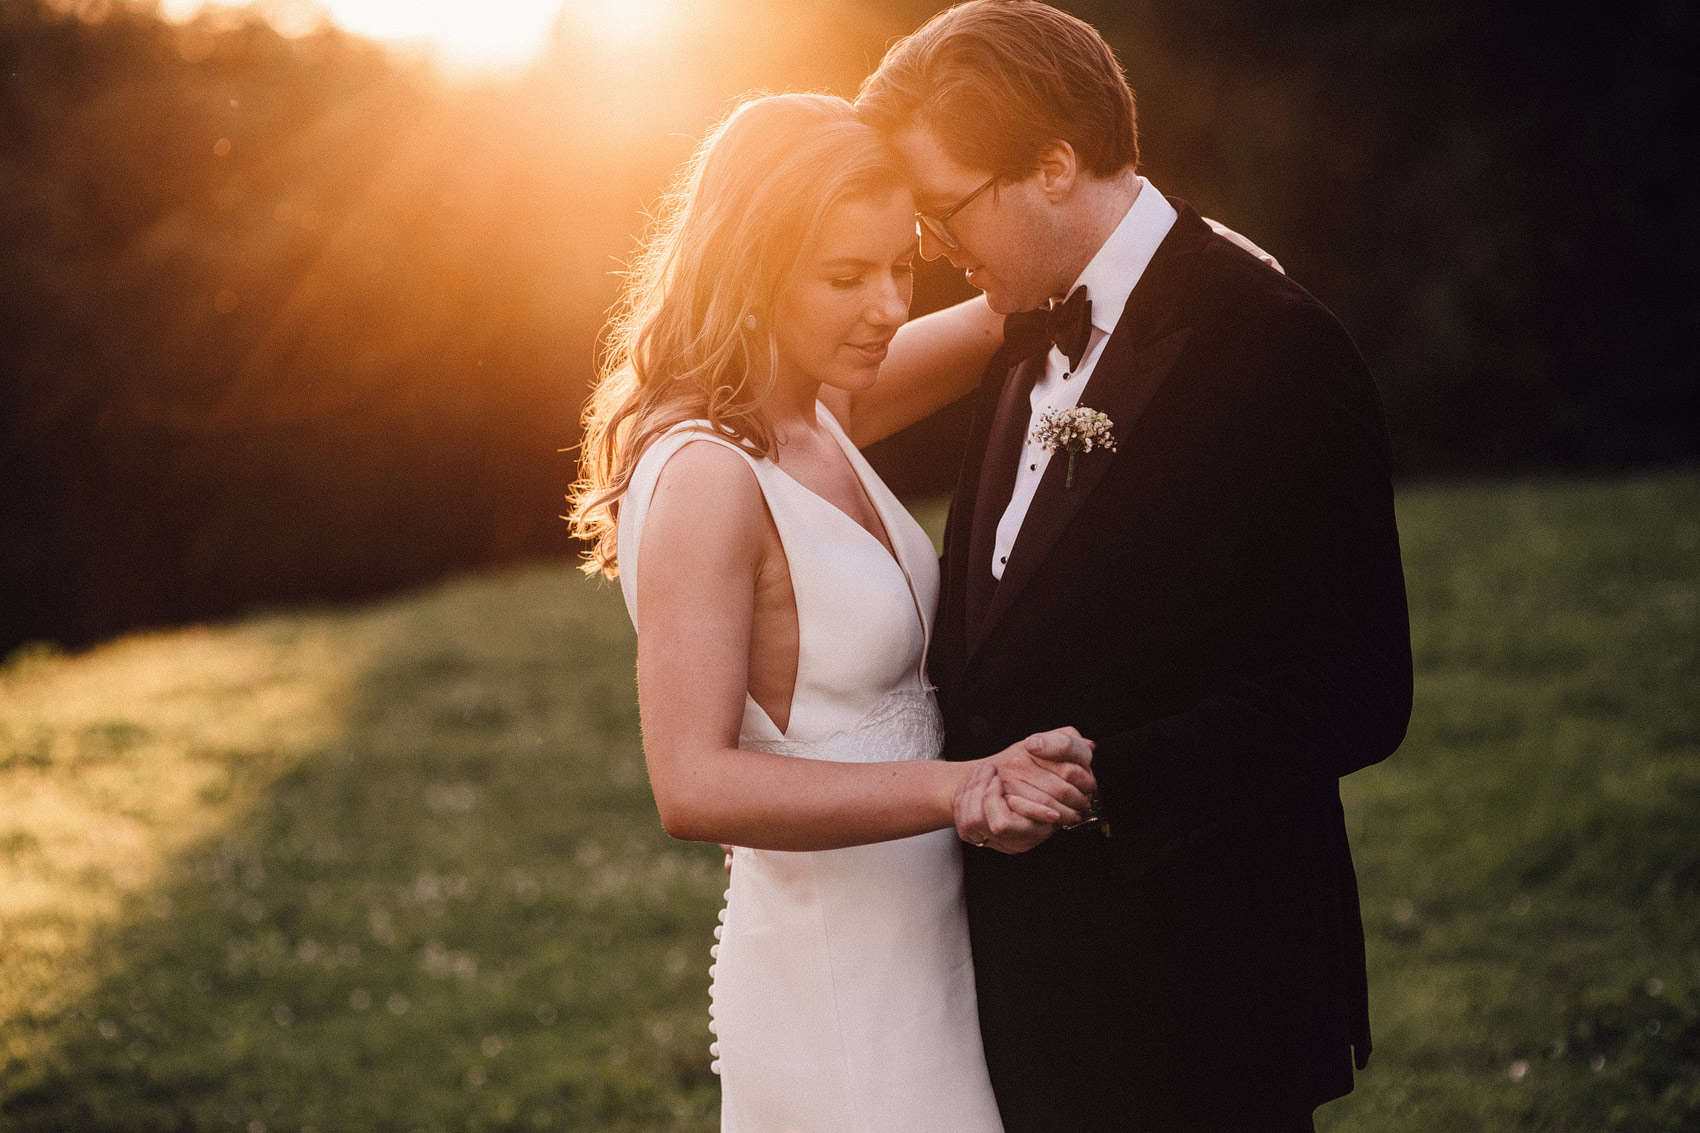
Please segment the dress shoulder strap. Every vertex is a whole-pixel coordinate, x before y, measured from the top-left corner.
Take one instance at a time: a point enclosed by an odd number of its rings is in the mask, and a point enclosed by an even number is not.
[[[629,612],[636,619],[636,582],[643,524],[662,471],[674,454],[691,442],[706,441],[730,449],[744,458],[766,490],[761,461],[705,421],[690,420],[676,424],[650,442],[638,460],[619,503],[617,545],[620,586]]]

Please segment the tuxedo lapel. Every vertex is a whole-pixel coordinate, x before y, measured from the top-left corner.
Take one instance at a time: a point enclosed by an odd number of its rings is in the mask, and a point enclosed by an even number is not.
[[[966,565],[966,622],[971,636],[984,617],[997,583],[989,571],[999,522],[1013,490],[1022,440],[1031,413],[1029,395],[1045,364],[1043,355],[1027,358],[1016,366],[1005,381],[987,435],[980,476],[973,499],[973,513]]]
[[[992,590],[983,616],[968,618],[968,653],[971,657],[1039,573],[1059,539],[1113,463],[1139,460],[1139,423],[1145,409],[1182,354],[1192,332],[1185,319],[1185,303],[1198,251],[1211,236],[1209,228],[1187,205],[1171,198],[1180,214],[1131,294],[1116,328],[1092,372],[1078,404],[1108,414],[1118,446],[1116,452],[1096,451],[1078,458],[1074,487],[1066,487],[1067,456],[1054,453],[1034,496],[999,583]],[[996,504],[996,514],[982,515],[976,506],[975,533],[988,525],[994,533],[1003,508]],[[984,547],[988,581],[991,542]],[[980,563],[968,563],[970,580]],[[976,537],[971,554],[981,548]]]
[[[947,686],[950,674],[961,664],[966,648],[967,573],[976,521],[975,506],[988,447],[988,440],[998,405],[1009,384],[1010,370],[1006,354],[1000,352],[989,362],[975,396],[975,408],[946,523],[939,609],[930,661],[936,683]]]

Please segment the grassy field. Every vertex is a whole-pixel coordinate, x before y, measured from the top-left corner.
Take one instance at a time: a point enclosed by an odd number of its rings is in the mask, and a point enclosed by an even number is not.
[[[668,841],[652,814],[635,730],[630,634],[617,593],[553,564],[466,580],[367,608],[301,612],[127,638],[76,657],[26,649],[0,670],[0,1130],[404,1130],[713,1128],[718,1098],[706,1055],[707,947],[723,881],[715,849]],[[1416,719],[1400,753],[1344,784],[1368,925],[1377,1052],[1356,1093],[1318,1115],[1323,1130],[1672,1130],[1700,1125],[1700,475],[1675,473],[1609,482],[1525,482],[1409,489],[1400,499],[1418,671]]]

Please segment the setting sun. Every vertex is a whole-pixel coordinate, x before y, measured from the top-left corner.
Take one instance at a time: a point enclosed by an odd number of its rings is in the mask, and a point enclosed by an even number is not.
[[[562,13],[563,21],[569,20],[579,28],[585,37],[610,53],[632,50],[664,30],[670,14],[665,0],[625,0],[621,3],[578,3],[564,6]]]
[[[331,19],[345,30],[380,40],[399,43],[420,42],[454,62],[479,67],[498,67],[526,62],[541,50],[562,0],[483,0],[474,4],[461,0],[324,0]]]
[[[564,0],[295,0],[262,6],[268,18],[284,32],[306,31],[325,19],[348,32],[404,48],[419,46],[453,65],[481,70],[497,70],[527,63],[546,45]],[[204,8],[233,6],[210,0],[166,0],[161,9],[171,18],[188,19]],[[592,26],[629,24],[622,7],[598,8]],[[655,7],[639,4],[639,11]]]

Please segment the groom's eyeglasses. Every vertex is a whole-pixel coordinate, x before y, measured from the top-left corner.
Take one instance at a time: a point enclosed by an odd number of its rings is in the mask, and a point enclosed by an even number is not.
[[[948,250],[953,251],[959,249],[960,243],[948,229],[947,221],[966,207],[995,183],[1000,175],[994,174],[977,188],[946,210],[936,215],[920,211],[915,213],[918,237],[928,233]]]

